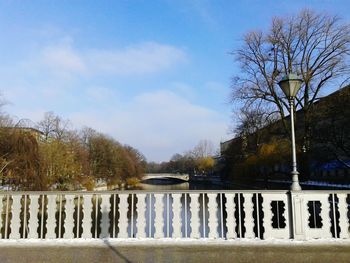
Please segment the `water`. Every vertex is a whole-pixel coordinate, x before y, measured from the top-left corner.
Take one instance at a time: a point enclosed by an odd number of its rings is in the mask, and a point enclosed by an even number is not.
[[[247,187],[242,187],[241,185],[233,184],[216,184],[209,182],[185,182],[173,184],[170,180],[168,184],[160,183],[162,184],[160,184],[156,182],[152,183],[139,183],[136,188],[138,189],[150,191],[162,191],[181,190],[185,191],[190,190],[232,190],[247,189]]]
[[[150,184],[142,183],[138,184],[137,188],[144,190],[151,191],[156,191],[161,190],[159,191],[166,190],[189,190],[190,188],[190,183],[188,182],[183,182],[185,183],[173,184]]]
[[[189,190],[254,190],[289,190],[290,188],[291,182],[285,181],[271,181],[267,182],[261,181],[248,181],[237,183],[225,183],[197,182],[189,182],[177,183],[175,184],[170,181],[167,184],[163,182],[161,183],[154,182],[150,183],[141,183],[137,185],[136,189],[151,191],[155,191],[159,190],[161,191],[182,190],[186,191]],[[331,184],[319,182],[300,182],[301,186],[303,190],[345,190],[350,189],[350,184],[345,185],[337,184]]]

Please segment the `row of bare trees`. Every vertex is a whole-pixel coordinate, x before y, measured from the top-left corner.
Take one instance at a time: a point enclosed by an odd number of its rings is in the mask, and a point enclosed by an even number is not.
[[[68,190],[85,188],[92,190],[99,181],[109,185],[118,185],[132,181],[136,178],[140,178],[143,174],[146,161],[144,156],[137,150],[128,145],[122,145],[112,138],[89,128],[85,128],[79,131],[70,129],[70,122],[65,120],[51,112],[47,112],[43,119],[29,128],[14,123],[9,117],[3,118],[0,129],[0,173],[2,185],[7,185],[10,189],[23,190],[45,190],[49,189]]]
[[[152,173],[183,173],[192,175],[195,174],[208,174],[213,172],[215,161],[213,157],[215,153],[214,147],[212,142],[208,140],[200,140],[196,146],[192,149],[182,154],[174,154],[169,161],[160,163],[150,162],[147,166],[147,172]]]

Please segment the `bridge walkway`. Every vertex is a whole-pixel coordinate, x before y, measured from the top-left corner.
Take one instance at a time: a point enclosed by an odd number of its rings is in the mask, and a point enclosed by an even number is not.
[[[188,262],[195,263],[204,262],[211,263],[230,262],[239,263],[243,262],[276,263],[290,263],[306,262],[311,263],[334,262],[341,263],[350,262],[350,242],[341,240],[307,241],[252,241],[242,240],[238,241],[208,240],[189,240],[185,241],[173,240],[149,240],[145,241],[125,240],[117,240],[115,239],[103,240],[44,240],[30,241],[26,240],[13,242],[0,242],[0,262],[15,263],[19,262],[28,263],[34,262],[38,263],[75,262],[73,263],[100,262],[110,263],[119,262],[160,262],[179,263]]]

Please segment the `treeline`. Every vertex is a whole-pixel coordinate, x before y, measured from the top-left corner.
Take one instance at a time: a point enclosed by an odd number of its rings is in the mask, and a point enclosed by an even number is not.
[[[186,152],[182,154],[174,154],[171,159],[167,162],[163,162],[159,163],[152,162],[148,163],[146,171],[149,173],[170,173],[191,174],[189,175],[198,174],[207,175],[213,173],[214,169],[215,162],[213,156],[215,154],[213,145],[210,141],[206,140],[201,140],[193,149]]]
[[[114,139],[90,128],[84,128],[80,130],[70,129],[70,122],[50,112],[45,114],[44,118],[30,127],[19,123],[15,124],[13,120],[7,116],[2,115],[0,125],[0,174],[1,184],[15,190],[67,190],[86,189],[91,190],[101,182],[111,185],[131,184],[143,175],[146,164],[145,157],[137,150],[130,146],[121,144]]]

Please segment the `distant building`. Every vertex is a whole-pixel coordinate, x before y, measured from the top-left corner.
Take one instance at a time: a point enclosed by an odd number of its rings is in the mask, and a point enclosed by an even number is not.
[[[38,141],[43,141],[44,139],[44,133],[39,130],[35,128],[29,127],[1,127],[0,129],[12,130],[16,131],[20,131],[28,133],[34,137]]]
[[[310,150],[310,158],[304,154],[305,148],[310,145],[300,145],[302,140],[304,117],[304,111],[298,110],[296,116],[296,136],[299,137],[299,153],[298,160],[299,170],[304,163],[308,165],[302,172],[308,175],[304,176],[304,180],[335,180],[341,181],[350,177],[350,85],[319,100],[313,104],[313,113],[312,118],[314,119]],[[237,163],[246,158],[242,152],[251,150],[246,148],[253,147],[257,148],[263,144],[267,144],[274,140],[289,140],[289,136],[283,126],[281,119],[245,137],[238,136],[227,141],[220,143],[220,147],[221,159],[225,161],[226,170],[233,166],[235,161]],[[265,171],[271,174],[285,174],[289,171],[290,159],[285,162],[273,163],[261,165],[253,170],[261,172]],[[259,132],[260,145],[254,145],[254,138]],[[337,147],[340,149],[340,142],[348,150],[335,152]],[[289,123],[289,115],[285,120]],[[334,150],[334,156],[330,153]],[[234,173],[233,170],[228,172]]]

